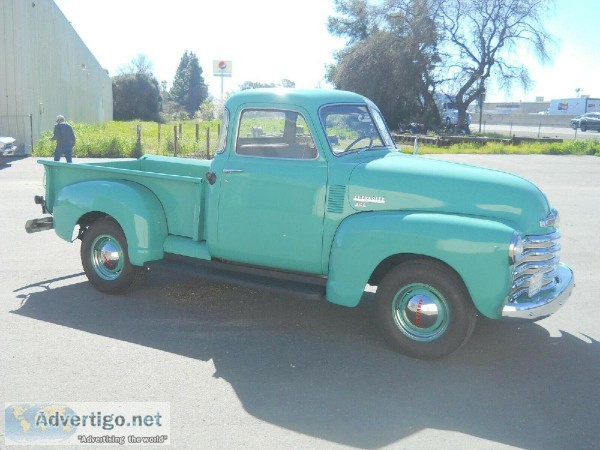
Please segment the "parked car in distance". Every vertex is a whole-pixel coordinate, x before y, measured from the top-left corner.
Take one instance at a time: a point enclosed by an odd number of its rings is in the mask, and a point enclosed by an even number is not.
[[[571,119],[571,126],[575,131],[578,127],[584,132],[588,130],[595,130],[600,131],[600,112],[593,112],[581,115]]]
[[[18,147],[15,143],[16,139],[9,137],[0,137],[0,155],[5,156],[11,156],[15,155]]]

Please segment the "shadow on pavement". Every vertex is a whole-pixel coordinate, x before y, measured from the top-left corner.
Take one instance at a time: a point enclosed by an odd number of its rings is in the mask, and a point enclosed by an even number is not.
[[[105,296],[86,283],[47,289],[49,281],[31,284],[45,289],[28,294],[25,287],[18,290],[23,305],[12,313],[204,361],[214,360],[217,376],[232,384],[247,413],[275,425],[340,444],[372,449],[391,444],[425,428],[449,430],[512,446],[532,449],[597,448],[600,395],[600,342],[566,333],[552,338],[544,328],[536,324],[516,325],[482,319],[470,343],[456,354],[442,361],[426,362],[403,357],[386,348],[373,324],[371,303],[368,299],[358,308],[348,309],[325,303],[285,300],[271,294],[163,274],[153,274],[142,288],[125,296]]]
[[[16,161],[24,159],[29,157],[29,155],[21,155],[17,156],[0,156],[0,170],[6,169],[12,167],[12,163]]]

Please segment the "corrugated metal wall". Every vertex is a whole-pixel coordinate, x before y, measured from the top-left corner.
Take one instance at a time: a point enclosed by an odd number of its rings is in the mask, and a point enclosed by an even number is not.
[[[112,84],[109,76],[88,49],[60,10],[52,0],[0,0],[0,135],[15,137],[26,150],[31,150],[31,142],[38,140],[42,132],[53,127],[57,115],[62,114],[70,121],[94,122],[112,120],[113,113]]]

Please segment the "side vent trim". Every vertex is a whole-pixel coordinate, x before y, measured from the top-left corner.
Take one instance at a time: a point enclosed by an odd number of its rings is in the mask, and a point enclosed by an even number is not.
[[[327,209],[327,213],[336,213],[341,214],[344,210],[344,206],[346,191],[346,186],[342,185],[331,185],[328,192]]]

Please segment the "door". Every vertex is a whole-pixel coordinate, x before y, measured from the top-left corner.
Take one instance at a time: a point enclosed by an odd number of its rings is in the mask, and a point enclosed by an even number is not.
[[[256,265],[317,274],[321,273],[322,240],[327,178],[327,166],[325,158],[319,155],[310,129],[303,115],[295,110],[256,108],[246,108],[241,114],[235,146],[218,176],[220,187],[217,239],[218,243],[218,253],[225,259]]]

